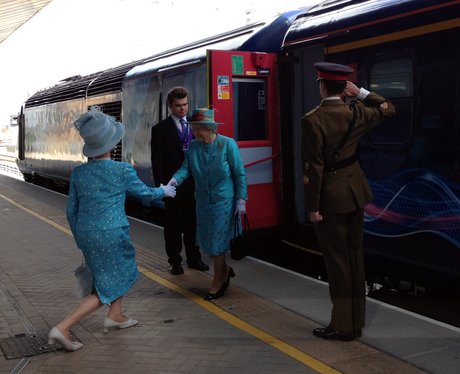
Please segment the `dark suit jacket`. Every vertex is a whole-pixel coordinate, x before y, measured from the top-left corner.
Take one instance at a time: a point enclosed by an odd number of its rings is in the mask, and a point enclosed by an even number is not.
[[[181,141],[176,126],[172,117],[169,116],[164,120],[152,127],[151,148],[151,159],[154,182],[157,187],[161,184],[166,185],[174,174],[180,167],[184,160],[184,154]],[[192,178],[188,178],[183,184],[177,188],[176,200],[182,196],[187,195],[193,195],[194,191],[194,183]]]
[[[306,207],[308,212],[337,213],[348,213],[362,208],[372,200],[372,194],[365,175],[358,162],[332,173],[326,172],[323,167],[332,161],[334,152],[347,130],[352,120],[352,111],[349,105],[338,99],[332,100],[323,100],[321,104],[302,118],[302,154],[304,165],[304,173],[309,179],[309,184],[306,188]],[[356,120],[354,129],[342,149],[338,161],[348,158],[355,154],[359,141],[366,132],[386,117],[395,114],[395,107],[389,102],[389,110],[383,110],[379,105],[387,100],[374,93],[370,93],[363,102],[355,103],[356,113]]]

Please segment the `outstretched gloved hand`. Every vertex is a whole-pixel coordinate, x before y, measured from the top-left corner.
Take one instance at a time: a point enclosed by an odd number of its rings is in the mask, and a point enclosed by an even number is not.
[[[177,180],[175,178],[171,178],[167,185],[168,186],[177,186],[178,184]]]
[[[244,199],[240,198],[237,200],[236,209],[236,213],[241,214],[247,213],[246,212],[246,201]]]
[[[163,186],[165,185],[160,185],[160,189],[161,187],[164,191],[165,195],[165,197],[175,197],[176,193],[176,188],[174,186],[167,184],[169,185]]]

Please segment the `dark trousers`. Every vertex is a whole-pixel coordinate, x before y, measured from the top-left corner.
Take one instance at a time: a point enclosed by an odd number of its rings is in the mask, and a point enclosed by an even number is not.
[[[173,264],[182,262],[182,258],[180,254],[182,250],[182,240],[183,238],[186,253],[187,263],[191,263],[202,259],[199,249],[196,245],[196,223],[195,200],[193,196],[177,196],[173,199],[169,198],[165,199],[165,212],[164,231],[165,247],[169,263]]]
[[[320,246],[323,253],[329,280],[329,290],[333,307],[331,315],[330,327],[343,332],[351,332],[362,329],[365,323],[365,275],[363,249],[363,225],[364,209],[345,214],[323,214],[323,221],[315,224],[315,228]]]

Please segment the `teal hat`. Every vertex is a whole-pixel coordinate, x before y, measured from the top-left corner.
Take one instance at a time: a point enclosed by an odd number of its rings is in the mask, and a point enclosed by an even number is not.
[[[74,123],[74,124],[85,143],[83,149],[83,154],[88,157],[96,157],[105,154],[115,147],[122,138],[126,129],[123,124],[116,121],[114,117],[104,114],[98,107],[92,106],[89,111],[81,115]]]
[[[215,122],[214,117],[214,109],[210,108],[196,108],[198,109],[193,109],[191,117],[188,123],[195,124],[216,125],[221,124],[223,124],[219,122]]]

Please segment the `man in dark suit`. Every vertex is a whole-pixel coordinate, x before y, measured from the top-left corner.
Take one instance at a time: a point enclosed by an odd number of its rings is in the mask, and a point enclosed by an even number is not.
[[[395,113],[395,107],[384,98],[357,86],[346,80],[354,70],[344,65],[328,63],[316,63],[321,99],[321,104],[302,118],[302,151],[306,197],[306,206],[310,219],[314,224],[319,244],[323,254],[328,275],[330,296],[333,306],[329,325],[324,328],[317,328],[312,331],[316,336],[326,339],[352,340],[360,337],[365,323],[365,276],[362,244],[363,236],[364,206],[372,200],[372,194],[366,178],[357,160],[356,153],[359,141],[368,130],[385,118]],[[346,97],[358,99],[352,104],[347,104],[342,100]]]
[[[171,114],[152,128],[151,147],[151,158],[153,175],[156,186],[166,185],[173,175],[181,166],[189,144],[193,137],[191,129],[186,120],[189,102],[189,93],[184,87],[174,87],[167,95],[167,105]],[[182,234],[184,243],[188,267],[202,271],[210,270],[208,266],[202,261],[199,249],[196,245],[196,222],[194,188],[194,180],[190,178],[177,188],[175,199],[165,198],[165,210],[164,231],[165,247],[169,262],[172,266],[171,273],[175,275],[183,274],[181,251],[182,247]]]

